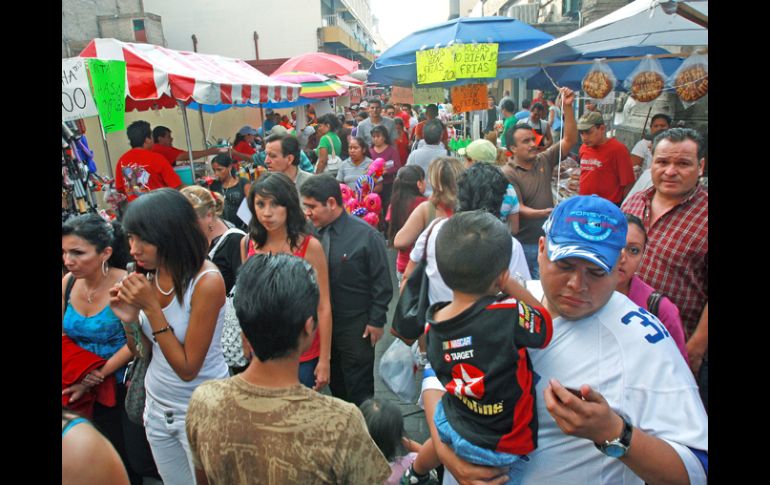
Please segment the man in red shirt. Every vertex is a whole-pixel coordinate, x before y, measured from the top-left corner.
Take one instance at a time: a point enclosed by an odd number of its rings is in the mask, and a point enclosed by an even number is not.
[[[180,178],[169,163],[167,159],[151,150],[153,143],[151,135],[150,124],[142,119],[131,124],[127,129],[127,135],[132,148],[121,156],[116,165],[115,184],[116,191],[126,194],[129,202],[135,199],[141,194],[162,187],[179,188],[183,185]]]
[[[579,151],[580,165],[581,169],[579,195],[589,195],[596,194],[620,206],[620,204],[635,182],[635,178],[629,152],[625,145],[615,139],[611,139],[606,136],[606,126],[600,112],[589,112],[580,118],[577,125],[583,144]]]
[[[707,361],[708,339],[708,193],[698,182],[704,168],[704,145],[702,137],[694,130],[681,128],[672,128],[661,133],[654,139],[651,172],[653,187],[633,194],[622,205],[623,210],[640,218],[647,232],[647,246],[639,273],[644,281],[669,297],[679,309],[686,336],[686,344],[691,368],[698,378],[701,365]]]
[[[150,150],[161,155],[173,166],[179,161],[184,161],[189,160],[189,152],[173,147],[173,139],[171,130],[164,126],[156,126],[152,132],[154,144]],[[211,155],[219,154],[221,149],[216,147],[212,147],[204,150],[196,150],[192,151],[193,158],[196,159]]]
[[[414,141],[422,140],[424,138],[423,133],[423,129],[426,122],[438,117],[438,106],[435,104],[428,104],[425,109],[425,114],[426,120],[421,122],[416,125],[414,132]],[[444,129],[441,136],[441,141],[444,145],[444,147],[448,147],[448,136],[447,131],[448,130]]]

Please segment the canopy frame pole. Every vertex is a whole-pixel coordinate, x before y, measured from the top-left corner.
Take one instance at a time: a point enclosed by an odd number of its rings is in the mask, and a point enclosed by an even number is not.
[[[666,54],[660,54],[637,56],[613,58],[600,58],[605,62],[618,62],[640,60],[650,57],[655,59],[666,58],[687,58],[692,54],[684,53],[668,53]],[[498,68],[516,68],[539,67],[553,67],[578,65],[593,64],[596,59],[590,59],[592,60],[580,61],[571,61],[548,63],[526,64],[507,66],[502,66],[498,65]]]
[[[101,117],[97,115],[99,122],[100,132],[104,150],[106,163],[107,163],[108,173],[114,177],[114,174],[112,166],[111,159],[109,152],[109,149]]]
[[[202,105],[199,102],[198,106],[198,110],[200,118],[200,122],[203,138],[203,146],[206,147],[207,145],[207,135],[206,130],[203,113]]]
[[[183,101],[177,99],[177,103],[182,112],[182,115],[188,152],[190,161],[190,169],[192,176],[193,184],[195,180],[194,160],[191,145],[191,139],[188,119],[185,105]]]

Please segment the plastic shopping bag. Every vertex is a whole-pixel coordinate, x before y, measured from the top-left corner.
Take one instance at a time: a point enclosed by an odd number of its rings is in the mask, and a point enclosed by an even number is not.
[[[582,89],[588,96],[594,99],[599,100],[606,98],[614,90],[617,79],[611,69],[603,59],[596,59],[591,68],[582,81]]]
[[[395,339],[383,355],[379,367],[379,374],[387,387],[403,401],[407,403],[414,403],[418,395],[419,389],[415,380],[415,376],[418,367],[415,362],[413,351],[409,346],[399,339]],[[412,345],[417,346],[416,342]]]
[[[624,87],[629,91],[631,97],[639,103],[644,103],[653,101],[659,97],[663,90],[665,85],[664,72],[658,60],[649,55],[647,55],[627,78],[624,83]]]
[[[708,55],[696,53],[687,58],[673,74],[669,79],[669,82],[676,91],[685,108],[689,108],[698,100],[708,93]]]

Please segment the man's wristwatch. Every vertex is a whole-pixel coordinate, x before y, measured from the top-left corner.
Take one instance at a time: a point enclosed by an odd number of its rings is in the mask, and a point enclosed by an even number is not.
[[[623,423],[623,430],[620,437],[610,441],[606,441],[602,444],[595,444],[596,448],[607,456],[614,458],[621,458],[627,455],[630,446],[633,427],[629,421],[625,417],[621,416]]]

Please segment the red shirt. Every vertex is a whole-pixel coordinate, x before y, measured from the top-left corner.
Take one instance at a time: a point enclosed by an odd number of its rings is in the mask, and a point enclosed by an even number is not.
[[[596,147],[581,146],[579,152],[581,172],[579,182],[579,195],[589,195],[596,194],[619,205],[623,198],[623,188],[636,182],[628,149],[620,142],[615,139],[609,139],[604,143]]]
[[[422,121],[416,125],[415,130],[415,140],[423,139],[423,129],[426,121]],[[442,131],[441,142],[443,142],[445,147],[447,147],[449,138],[448,134],[446,129]]]
[[[394,141],[399,154],[400,159],[404,164],[407,159],[409,154],[409,140],[408,136],[406,132],[402,132],[400,137]]]
[[[161,155],[168,160],[172,167],[175,165],[176,160],[179,155],[185,153],[184,151],[171,146],[167,146],[156,143],[152,146],[152,151]]]
[[[651,226],[651,205],[655,191],[654,187],[632,195],[622,204],[622,210],[637,216],[641,219],[647,232],[648,240],[645,254],[639,269],[639,275],[643,281],[664,294],[678,307],[687,338],[691,335],[696,328],[702,312],[708,300],[708,193],[699,185],[694,192],[684,201],[663,215]]]
[[[244,140],[243,140],[233,147],[233,151],[234,150],[247,155],[253,155],[256,153],[256,149]]]
[[[141,148],[133,148],[121,156],[116,165],[115,184],[116,190],[127,195],[129,202],[137,198],[138,194],[152,190],[167,187],[176,188],[182,185],[182,181],[172,167],[164,157],[152,151]],[[148,176],[136,189],[126,186],[123,169],[134,165],[145,172]],[[136,172],[133,166],[131,171]]]
[[[401,111],[395,115],[397,116],[403,120],[405,129],[408,130],[410,126],[410,121],[411,117],[408,113],[404,111]]]

